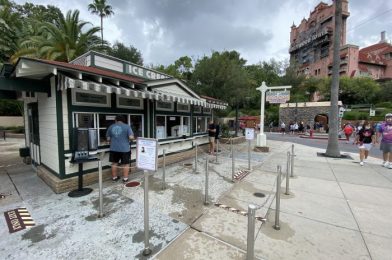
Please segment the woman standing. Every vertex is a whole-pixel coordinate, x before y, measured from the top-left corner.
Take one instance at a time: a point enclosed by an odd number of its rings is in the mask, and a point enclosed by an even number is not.
[[[365,121],[362,127],[358,133],[356,137],[356,142],[358,146],[359,150],[360,161],[360,165],[363,166],[366,159],[367,159],[369,152],[372,148],[372,144],[375,144],[376,139],[375,138],[375,132],[372,128],[369,122]]]

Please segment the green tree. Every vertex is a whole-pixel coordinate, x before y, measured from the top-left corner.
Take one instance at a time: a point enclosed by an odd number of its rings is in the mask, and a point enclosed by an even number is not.
[[[103,34],[103,18],[109,17],[110,16],[114,14],[113,10],[111,5],[107,5],[106,2],[106,0],[94,0],[94,2],[93,3],[88,5],[88,10],[93,14],[98,14],[96,15],[100,16],[101,26],[101,34],[102,46],[104,45]]]
[[[380,84],[381,89],[378,95],[379,96],[378,99],[379,101],[392,102],[392,81],[387,81]]]
[[[173,63],[175,64],[171,64],[166,67],[162,65],[160,65],[153,67],[155,69],[162,72],[172,76],[176,78],[181,79],[185,81],[187,81],[191,80],[192,76],[193,68],[192,60],[190,57],[186,56],[182,56]]]
[[[7,0],[0,0],[0,36],[1,34],[0,41],[0,63],[8,62],[11,56],[17,51],[18,47],[18,40],[21,34],[23,26],[20,15],[15,11],[15,5]]]
[[[143,60],[141,52],[131,45],[127,47],[122,43],[120,42],[116,42],[113,46],[113,47],[108,49],[108,54],[114,57],[134,63],[142,66],[143,64]]]
[[[54,23],[57,19],[58,17],[62,15],[62,14],[61,10],[57,7],[50,5],[45,6],[41,5],[35,5],[31,3],[26,3],[23,5],[15,5],[15,9],[17,13],[19,13],[22,18],[27,19],[25,18],[36,20],[43,22],[47,22]]]
[[[238,114],[239,109],[244,103],[246,97],[250,97],[251,94],[250,89],[251,84],[245,67],[246,60],[242,59],[237,51],[225,51],[221,53],[214,51],[210,57],[206,56],[196,62],[195,68],[192,77],[192,87],[199,93],[226,101],[236,110],[236,117],[238,122]],[[238,123],[236,125],[236,133],[238,130]]]
[[[100,30],[99,27],[84,28],[90,23],[79,20],[79,10],[73,12],[69,10],[65,18],[62,14],[54,23],[44,22],[39,24],[39,30],[34,33],[36,34],[24,40],[20,43],[21,48],[13,57],[14,60],[19,57],[29,53],[29,55],[39,58],[69,62],[89,50],[94,49],[100,49],[100,39],[94,34]]]

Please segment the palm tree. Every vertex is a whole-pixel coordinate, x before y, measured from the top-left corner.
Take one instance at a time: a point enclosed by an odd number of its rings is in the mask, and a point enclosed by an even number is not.
[[[326,152],[326,155],[330,157],[340,157],[340,153],[338,141],[338,130],[339,126],[338,113],[339,86],[339,78],[340,56],[340,41],[342,26],[342,0],[335,0],[335,28],[333,44],[333,66],[332,71],[331,94],[331,105],[329,117],[329,133],[328,144]]]
[[[93,3],[88,5],[88,9],[92,14],[96,14],[100,16],[101,22],[101,34],[102,46],[104,42],[103,39],[103,18],[108,17],[114,14],[113,9],[112,11],[112,6],[108,5],[106,5],[106,0],[94,0],[94,2]]]
[[[12,11],[12,4],[7,0],[0,0],[0,35],[1,33],[0,42],[0,62],[7,62],[11,56],[17,49],[17,42],[23,28],[20,15]]]
[[[20,45],[21,48],[12,58],[14,62],[20,56],[27,56],[52,60],[64,61],[68,62],[88,51],[92,49],[97,49],[100,45],[100,38],[94,34],[101,29],[98,27],[92,27],[88,29],[83,28],[90,23],[79,20],[79,10],[72,11],[68,11],[65,18],[62,14],[54,23],[45,22],[39,23],[39,28],[37,32],[35,28],[32,36],[21,41]]]

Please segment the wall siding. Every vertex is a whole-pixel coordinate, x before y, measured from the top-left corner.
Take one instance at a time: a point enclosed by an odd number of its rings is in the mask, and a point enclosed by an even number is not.
[[[176,85],[172,85],[168,86],[162,87],[157,88],[157,90],[161,90],[167,92],[174,93],[172,94],[177,94],[179,95],[192,97],[191,95],[178,86]]]
[[[53,94],[50,98],[44,93],[38,93],[38,113],[39,117],[40,137],[41,162],[54,171],[59,173],[58,141],[57,128],[56,102],[56,98]],[[56,90],[54,86],[52,86],[51,92],[55,93]]]
[[[101,67],[106,69],[115,70],[113,71],[123,72],[123,63],[107,59],[96,55],[95,58],[95,66]]]

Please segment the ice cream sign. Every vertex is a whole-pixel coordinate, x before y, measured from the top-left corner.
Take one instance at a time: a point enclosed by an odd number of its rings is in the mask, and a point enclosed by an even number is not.
[[[143,78],[152,80],[163,79],[169,78],[169,77],[163,74],[156,71],[151,70],[138,66],[134,65],[126,64],[126,73],[130,74],[134,76],[141,77]]]

